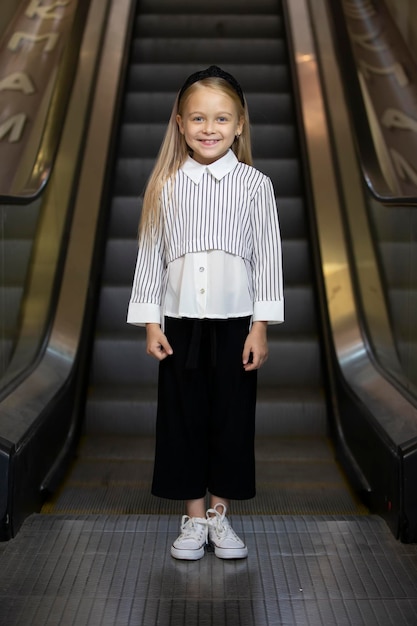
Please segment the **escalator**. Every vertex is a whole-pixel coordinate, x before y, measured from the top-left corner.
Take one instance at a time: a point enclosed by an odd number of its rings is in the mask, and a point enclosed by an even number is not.
[[[2,538],[14,536],[27,515],[43,506],[43,513],[125,511],[165,513],[179,512],[181,505],[149,498],[154,440],[157,363],[145,355],[144,330],[128,326],[125,321],[136,253],[136,234],[140,211],[140,199],[157,152],[178,86],[190,72],[215,62],[237,76],[247,94],[253,129],[255,165],[271,177],[276,191],[283,241],[286,323],[269,327],[270,359],[260,372],[257,414],[258,499],[236,505],[237,513],[311,513],[342,511],[348,515],[367,512],[355,495],[361,491],[373,511],[383,515],[395,535],[409,542],[415,535],[414,499],[408,478],[414,471],[415,408],[380,371],[369,355],[363,333],[382,330],[384,295],[376,277],[361,269],[361,252],[372,248],[365,217],[359,215],[361,184],[352,167],[353,148],[343,126],[326,127],[325,88],[331,123],[344,102],[330,55],[321,57],[324,90],[320,90],[313,42],[302,5],[269,2],[229,5],[226,10],[217,2],[201,10],[184,3],[176,5],[140,3],[133,18],[134,5],[126,0],[121,5],[92,3],[90,19],[100,66],[80,64],[87,71],[76,84],[61,146],[71,143],[77,119],[77,142],[71,154],[58,153],[55,171],[44,196],[51,201],[50,218],[58,188],[66,193],[59,224],[66,255],[59,284],[53,287],[52,263],[36,258],[38,265],[49,269],[48,290],[57,298],[43,350],[25,380],[3,399],[0,441]],[[321,46],[330,48],[328,22],[322,1],[317,0],[316,30],[326,26]],[[65,482],[60,481],[82,430],[76,461]],[[365,321],[362,314],[370,296],[379,320]],[[72,172],[63,185],[59,173],[70,163]],[[97,27],[96,10],[106,28],[103,40]],[[83,86],[90,83],[92,114],[88,119],[90,96]],[[120,37],[118,10],[126,33]],[[363,299],[362,283],[371,288]],[[342,216],[342,205],[354,205]],[[87,26],[85,43],[92,38]],[[49,250],[40,242],[37,251]],[[339,152],[334,159],[332,141]],[[340,104],[332,107],[336,93]]]
[[[161,513],[180,512],[182,505],[151,498],[148,492],[152,469],[156,399],[157,363],[145,355],[144,330],[128,326],[125,320],[136,255],[136,236],[140,210],[140,199],[162,138],[178,86],[195,70],[215,62],[238,77],[247,96],[253,129],[255,166],[270,176],[276,191],[283,241],[286,323],[269,328],[270,357],[259,376],[257,419],[258,498],[254,502],[236,504],[236,513],[326,513],[363,514],[367,511],[356,492],[370,497],[371,508],[385,515],[395,535],[410,539],[415,531],[398,513],[403,505],[399,485],[414,466],[412,409],[407,408],[394,426],[388,408],[381,406],[375,386],[381,380],[362,359],[357,330],[343,331],[341,348],[338,344],[337,324],[347,325],[347,315],[332,320],[341,307],[335,295],[349,291],[348,272],[340,279],[341,255],[345,242],[335,209],[340,200],[329,182],[320,180],[331,166],[325,148],[314,158],[307,134],[310,94],[302,94],[304,80],[288,50],[295,46],[292,6],[267,1],[230,5],[225,10],[219,2],[199,10],[183,1],[174,10],[164,3],[138,3],[136,16],[126,4],[126,34],[132,33],[130,59],[119,94],[123,94],[114,141],[104,142],[100,117],[92,116],[82,167],[91,162],[95,177],[102,167],[104,191],[86,174],[81,177],[71,232],[65,233],[69,246],[60,299],[49,345],[37,369],[4,404],[7,428],[1,432],[5,450],[0,456],[5,469],[3,498],[5,537],[15,534],[26,515],[43,501],[42,513],[96,512],[104,511]],[[66,481],[60,482],[81,428],[82,438]],[[337,263],[327,258],[327,231],[332,232],[330,249],[339,238]],[[106,92],[105,73],[116,54],[109,52],[97,77]],[[344,338],[354,339],[355,354],[344,358]],[[340,369],[353,370],[352,382],[345,384]],[[24,402],[31,389],[36,389],[36,402]],[[95,258],[89,249],[97,230]],[[16,422],[12,416],[20,402],[23,407]],[[78,253],[79,240],[84,238],[82,255]],[[94,218],[98,212],[101,193],[101,218]],[[311,57],[299,55],[302,64]],[[85,121],[78,127],[81,138]],[[335,458],[342,462],[347,478]],[[395,397],[395,411],[401,406]],[[348,301],[346,311],[354,311]]]
[[[144,331],[126,324],[126,311],[137,250],[137,226],[140,213],[140,196],[157,153],[178,87],[189,74],[214,62],[236,76],[245,90],[251,119],[255,166],[270,176],[276,189],[283,245],[286,310],[286,323],[269,327],[270,358],[259,374],[257,416],[257,446],[259,494],[255,502],[235,503],[236,512],[292,513],[299,512],[318,514],[335,510],[351,514],[366,511],[351,491],[334,458],[333,446],[329,437],[330,424],[319,318],[309,215],[304,185],[294,98],[283,15],[274,2],[246,3],[243,12],[239,2],[226,7],[217,2],[191,11],[186,3],[176,5],[175,12],[164,2],[148,4],[142,2],[138,5],[117,145],[106,241],[82,440],[78,460],[64,486],[42,509],[48,513],[117,511],[122,512],[180,512],[182,505],[149,497],[156,404],[157,362],[146,356]]]
[[[327,21],[321,0],[310,0],[317,10],[309,15],[304,0],[229,2],[226,7],[216,0],[202,8],[185,0],[173,4],[166,0],[139,2],[132,22],[128,0],[109,2],[107,14],[101,1],[91,3],[108,18],[97,82],[82,80],[78,94],[90,83],[92,106],[80,163],[67,254],[55,319],[41,364],[16,393],[0,405],[0,505],[4,543],[0,543],[0,624],[133,626],[161,624],[298,625],[346,624],[350,625],[416,624],[416,547],[405,542],[416,541],[415,484],[415,409],[390,388],[370,356],[363,333],[364,313],[357,298],[362,276],[354,270],[354,246],[348,249],[350,223],[339,207],[350,200],[342,190],[345,179],[351,192],[359,188],[353,167],[335,169],[351,153],[350,136],[342,129],[342,151],[336,151],[339,138],[335,124],[331,137],[325,122],[343,114],[334,72],[328,80]],[[233,525],[248,543],[250,558],[240,563],[222,563],[209,551],[199,564],[178,563],[169,557],[169,545],[177,533],[183,503],[150,497],[156,402],[157,363],[145,354],[144,330],[126,325],[126,314],[135,262],[141,197],[179,86],[191,72],[215,63],[237,76],[247,97],[252,123],[255,165],[271,177],[276,193],[283,241],[286,323],[269,327],[270,357],[259,374],[256,447],[258,495],[253,501],[233,502]],[[124,73],[123,22],[131,54]],[[322,58],[313,43],[310,20],[324,50]],[[328,101],[318,98],[320,79]],[[379,298],[374,282],[371,297]],[[108,89],[112,72],[114,90]]]

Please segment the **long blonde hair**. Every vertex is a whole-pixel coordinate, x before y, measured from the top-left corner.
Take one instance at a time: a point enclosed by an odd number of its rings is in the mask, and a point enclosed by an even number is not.
[[[231,147],[238,160],[249,165],[253,164],[252,157],[249,116],[246,100],[243,105],[237,93],[227,81],[218,77],[207,77],[191,85],[183,93],[179,92],[175,101],[165,135],[160,148],[154,167],[148,180],[144,196],[141,217],[139,227],[139,234],[149,233],[152,226],[156,226],[159,222],[162,189],[168,180],[172,180],[189,155],[190,151],[183,136],[179,130],[177,122],[177,115],[181,115],[184,107],[189,98],[199,85],[210,87],[218,90],[232,98],[237,109],[239,119],[243,118],[244,122],[241,135],[235,141]]]

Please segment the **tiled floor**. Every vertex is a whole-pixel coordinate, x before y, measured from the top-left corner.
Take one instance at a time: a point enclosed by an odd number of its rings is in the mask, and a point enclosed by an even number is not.
[[[27,520],[16,539],[0,545],[0,625],[5,626],[178,626],[186,625],[269,626],[345,626],[415,626],[417,622],[417,546],[398,543],[380,518],[372,516],[233,516],[233,526],[245,539],[249,548],[249,559],[240,561],[221,561],[211,551],[199,562],[179,562],[169,557],[169,545],[178,533],[178,516],[137,515],[133,516],[109,516],[105,515],[77,516],[34,515]]]

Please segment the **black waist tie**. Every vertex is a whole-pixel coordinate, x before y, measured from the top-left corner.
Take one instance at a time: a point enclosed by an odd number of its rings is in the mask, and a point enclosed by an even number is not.
[[[187,370],[197,369],[198,365],[202,341],[208,339],[210,343],[211,366],[215,367],[217,358],[217,334],[216,332],[217,324],[224,320],[200,319],[194,319],[192,322],[192,326],[191,337],[188,349],[187,358],[185,366]]]

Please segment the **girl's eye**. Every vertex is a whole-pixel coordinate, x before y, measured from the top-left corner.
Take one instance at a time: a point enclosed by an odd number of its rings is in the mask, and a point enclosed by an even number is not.
[[[198,122],[200,122],[204,119],[200,116],[195,116],[193,119],[193,121]]]
[[[219,117],[218,120],[220,122],[227,122],[227,118],[225,117]]]

